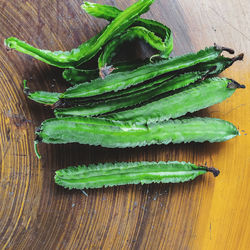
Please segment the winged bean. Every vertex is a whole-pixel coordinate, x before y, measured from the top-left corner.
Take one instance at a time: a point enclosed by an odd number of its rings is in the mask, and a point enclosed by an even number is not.
[[[166,60],[161,61],[157,63],[145,65],[134,70],[129,72],[115,73],[108,76],[104,79],[98,79],[94,80],[89,83],[85,83],[77,85],[66,90],[65,94],[62,94],[61,98],[80,98],[87,97],[104,94],[108,92],[121,90],[154,78],[164,74],[185,68],[193,66],[200,63],[210,61],[217,58],[223,50],[223,48],[216,46],[204,49],[196,53],[192,53],[177,57]]]
[[[126,121],[130,123],[146,123],[167,120],[171,118],[176,118],[184,115],[189,112],[194,112],[199,110],[210,106],[223,101],[234,93],[236,88],[240,88],[245,87],[237,83],[230,79],[222,78],[209,78],[198,84],[194,86],[190,86],[183,89],[174,94],[135,108],[113,113],[111,114],[103,115],[105,118],[113,120]],[[234,87],[230,88],[232,83]]]
[[[140,18],[139,18],[131,25],[134,26],[140,26],[145,28],[161,38],[164,43],[166,48],[164,52],[159,55],[163,58],[167,58],[171,52],[173,48],[173,36],[171,30],[167,27],[161,23],[157,22],[157,21]],[[85,2],[82,6],[87,13],[91,15],[99,18],[103,18],[109,21],[111,21],[119,15],[122,11],[113,6],[97,4],[98,3],[93,3]]]
[[[160,84],[150,88],[142,89],[141,91],[137,91],[130,94],[131,95],[120,96],[116,98],[99,101],[94,102],[90,103],[86,103],[85,105],[80,105],[78,101],[78,106],[75,107],[65,108],[55,110],[55,116],[72,116],[76,115],[85,116],[94,116],[114,111],[119,109],[133,106],[147,102],[151,102],[152,99],[162,94],[165,94],[170,91],[180,88],[184,87],[203,78],[207,74],[200,72],[191,72],[189,73],[182,74]]]
[[[34,57],[49,64],[59,67],[64,68],[70,68],[75,67],[89,60],[98,53],[101,48],[105,44],[116,35],[122,32],[128,28],[139,16],[147,11],[154,0],[140,0],[119,14],[100,34],[94,37],[88,41],[79,46],[78,48],[68,52],[57,51],[53,52],[46,50],[41,50],[34,47],[14,37],[11,37],[5,40],[5,44],[10,48],[25,53]]]
[[[147,124],[131,124],[119,121],[114,121],[98,118],[72,117],[65,117],[63,118],[54,118],[45,120],[37,130],[36,132],[35,149],[38,142],[50,143],[55,144],[74,143],[86,144],[111,148],[121,148],[143,146],[154,144],[184,143],[191,142],[202,142],[206,141],[213,142],[218,142],[230,139],[238,135],[238,130],[234,125],[226,121],[214,118],[188,118],[176,120],[171,120],[162,122]]]
[[[165,162],[162,161],[158,162],[147,162],[144,161],[140,162],[131,162],[109,163],[85,166],[83,165],[76,167],[70,167],[56,171],[55,182],[59,185],[71,189],[84,189],[93,188],[110,187],[120,185],[134,184],[167,183],[176,183],[189,181],[195,179],[195,178],[208,172],[212,172],[215,177],[219,175],[219,170],[202,166],[198,166],[191,163],[173,161]]]

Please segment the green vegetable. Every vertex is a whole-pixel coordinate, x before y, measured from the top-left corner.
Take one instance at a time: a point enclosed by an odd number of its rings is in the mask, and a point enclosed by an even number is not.
[[[201,63],[188,68],[185,68],[181,70],[172,72],[167,74],[145,82],[141,84],[136,85],[126,89],[121,90],[117,92],[109,92],[103,95],[97,96],[87,100],[85,100],[85,102],[88,102],[93,100],[96,101],[106,100],[120,97],[121,96],[129,95],[136,92],[141,91],[147,88],[148,89],[155,86],[157,84],[159,84],[171,79],[174,77],[179,75],[183,73],[189,73],[199,71],[200,73],[201,74],[206,73],[206,77],[208,77],[216,75],[220,73],[228,67],[232,65],[235,61],[244,59],[243,58],[243,54],[241,54],[237,56],[232,58],[227,58],[223,56],[219,56],[215,59],[211,61],[205,62],[207,63]],[[84,98],[79,102],[83,101],[84,102]]]
[[[231,58],[226,57],[222,56],[219,56],[215,59],[211,61],[194,66],[188,69],[188,71],[193,71],[195,70],[200,71],[204,71],[208,70],[209,71],[208,75],[212,76],[217,75],[224,71],[227,68],[237,61],[242,60],[243,60],[244,55],[243,53]]]
[[[130,95],[121,96],[116,98],[88,103],[84,105],[80,105],[80,99],[78,102],[79,106],[59,109],[55,110],[55,115],[58,116],[94,116],[114,111],[119,109],[137,105],[142,103],[149,102],[155,97],[173,90],[184,87],[203,78],[207,73],[193,72],[189,72],[191,73],[182,74],[160,84],[155,86],[131,93]]]
[[[209,75],[216,75],[220,73],[228,67],[232,65],[235,61],[240,60],[242,60],[244,55],[242,54],[232,58],[228,58],[223,56],[219,56],[215,59],[206,63],[202,63],[185,69],[184,68],[185,72],[196,71],[209,71]],[[99,77],[99,71],[98,69],[90,70],[79,69],[75,69],[71,68],[73,69],[68,69],[64,70],[63,75],[64,79],[74,85],[82,83],[93,80]],[[136,62],[131,62],[115,63],[114,67],[115,69],[113,73],[117,72],[121,72],[133,70],[143,65],[144,64],[148,64],[148,62],[142,62],[134,61]],[[178,72],[174,72],[175,75]],[[145,86],[145,84],[144,84],[140,86]],[[126,92],[128,90],[122,90]],[[112,95],[116,95],[116,92],[115,94],[113,93]]]
[[[87,69],[79,69],[71,68],[69,69],[65,69],[63,72],[63,78],[67,81],[74,85],[90,81],[95,79],[99,77],[99,69],[85,70]],[[121,72],[133,70],[145,64],[147,62],[139,61],[134,61],[130,62],[119,62],[114,64],[114,73],[117,72]]]
[[[71,68],[63,71],[63,78],[67,81],[71,83],[73,85],[81,83],[90,81],[91,80],[95,79],[99,77],[99,71],[94,69],[90,70],[82,69],[77,69]]]
[[[192,53],[166,60],[161,61],[157,63],[145,65],[134,70],[129,72],[115,73],[108,76],[104,79],[98,79],[94,80],[89,83],[85,83],[77,85],[68,89],[61,97],[65,99],[68,98],[80,98],[87,97],[104,94],[108,92],[121,90],[154,78],[155,77],[171,72],[193,66],[200,63],[210,61],[217,58],[220,54],[225,48],[216,46],[207,48],[196,53]]]
[[[59,51],[52,52],[47,50],[41,50],[34,47],[14,37],[11,37],[5,40],[5,45],[11,48],[35,57],[35,58],[52,65],[62,68],[73,68],[89,60],[98,53],[101,48],[109,41],[119,34],[126,30],[140,15],[148,11],[150,6],[155,0],[140,0],[122,12],[98,35],[69,52],[65,52]]]
[[[61,94],[61,93],[54,92],[38,91],[34,92],[30,92],[30,90],[27,86],[27,80],[25,80],[23,81],[24,87],[24,92],[28,97],[30,99],[38,103],[44,104],[47,105],[52,105],[58,101]]]
[[[154,144],[163,144],[189,142],[202,142],[206,141],[213,142],[218,142],[230,139],[238,135],[238,129],[232,124],[223,120],[212,118],[193,118],[167,121],[149,124],[131,124],[118,121],[111,121],[99,118],[69,117],[63,118],[55,118],[49,119],[43,122],[36,132],[35,149],[37,143],[40,142],[56,144],[72,143],[74,142],[82,144],[86,144],[111,148],[121,148],[143,146]]]
[[[89,99],[85,98],[75,99],[68,99],[60,100],[55,107],[63,107],[68,109],[61,109],[56,111],[56,115],[76,115],[91,116],[113,111],[123,107],[133,106],[133,105],[144,102],[150,98],[151,99],[155,96],[160,94],[159,92],[155,93],[153,90],[161,91],[161,94],[168,91],[178,89],[198,80],[199,79],[219,74],[221,72],[226,68],[232,65],[235,61],[243,59],[243,53],[233,58],[225,58],[224,56],[220,56],[213,60],[206,63],[202,63],[189,68],[184,71],[176,71],[147,82],[116,92],[110,92],[100,96],[96,96]],[[194,72],[195,68],[200,72]],[[182,82],[182,75],[185,81]],[[182,72],[188,72],[183,75]],[[167,84],[167,88],[163,87]],[[145,92],[148,94],[144,96]]]
[[[139,26],[136,26],[129,29],[118,37],[112,40],[108,43],[107,44],[104,49],[98,60],[98,65],[100,70],[102,70],[105,65],[107,65],[111,64],[112,60],[112,58],[116,55],[116,51],[118,47],[126,41],[130,41],[135,39],[138,38],[142,39],[147,43],[153,48],[157,50],[163,54],[168,54],[169,56],[169,51],[166,53],[167,48],[161,38],[157,36],[152,32],[143,27]]]
[[[118,185],[136,184],[165,183],[176,183],[189,181],[195,179],[195,178],[208,172],[212,172],[215,177],[219,175],[220,171],[214,168],[210,168],[203,166],[199,166],[190,163],[173,161],[165,162],[133,162],[128,163],[124,162],[118,163],[109,163],[94,165],[90,165],[87,167],[84,165],[76,167],[70,167],[56,171],[55,182],[59,185],[71,189],[84,189],[93,188],[110,187]]]
[[[198,85],[188,87],[174,94],[149,103],[145,105],[136,108],[114,113],[112,114],[104,115],[105,118],[113,120],[126,121],[130,123],[144,123],[161,121],[179,117],[184,115],[188,112],[194,112],[199,110],[221,102],[232,95],[236,88],[240,88],[245,87],[230,79],[222,78],[211,78],[205,80],[201,83],[196,84]]]
[[[166,48],[164,52],[159,55],[163,58],[167,58],[171,52],[173,48],[173,38],[171,30],[163,24],[153,20],[139,18],[131,25],[134,26],[140,26],[145,28],[161,38],[164,43]],[[109,21],[111,21],[119,15],[122,11],[113,6],[97,4],[98,3],[93,3],[85,2],[82,6],[82,7],[87,13],[91,15],[99,18],[103,18]]]
[[[178,72],[164,76],[162,76],[158,79],[151,81],[117,92],[111,92],[104,95],[95,97],[90,100],[82,99],[76,99],[74,102],[72,98],[69,103],[71,106],[88,105],[92,107],[98,103],[100,106],[99,102],[103,103],[103,102],[123,97],[128,99],[131,94],[138,93],[143,93],[142,91],[146,89],[148,91],[157,84],[159,84],[169,80],[182,72]],[[195,66],[200,72],[193,73],[202,75],[202,71],[208,70],[206,76],[218,74],[228,67],[232,65],[235,61],[243,59],[243,53],[233,58],[228,58],[221,56],[210,62],[198,65]],[[27,87],[25,92],[29,98],[36,102],[48,105],[54,105],[59,99],[60,93],[40,91],[34,92],[31,93]],[[87,76],[87,70],[68,69],[69,77],[73,79],[76,84],[77,79],[82,79]],[[134,69],[139,65],[139,62],[134,62],[134,64],[129,65],[122,63],[118,63],[118,71],[129,70],[130,67]],[[191,68],[184,70],[192,75],[192,70],[195,70],[195,67],[189,67]],[[66,98],[66,101],[63,105],[68,107],[68,102]],[[98,76],[98,70],[95,70],[95,71]],[[60,105],[57,106],[60,107]]]
[[[108,21],[113,21],[122,11],[117,8],[113,6],[108,5],[104,5],[96,3],[85,1],[81,7],[89,14],[95,17],[100,18],[106,19]]]

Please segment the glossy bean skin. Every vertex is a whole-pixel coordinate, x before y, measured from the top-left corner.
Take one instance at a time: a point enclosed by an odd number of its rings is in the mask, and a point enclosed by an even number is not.
[[[131,94],[138,93],[142,93],[146,89],[148,90],[156,85],[160,84],[173,78],[179,75],[183,72],[191,73],[198,69],[202,76],[202,71],[207,72],[205,77],[216,75],[220,73],[228,67],[232,65],[236,61],[243,59],[243,53],[233,58],[229,58],[222,56],[220,56],[214,60],[210,61],[206,63],[202,63],[193,67],[188,68],[182,71],[178,71],[162,76],[158,79],[155,79],[151,81],[145,82],[142,84],[116,92],[110,92],[103,95],[94,97],[90,99],[77,99],[74,103],[72,98],[70,101],[72,107],[83,105],[89,105],[93,106],[100,102],[108,101],[119,98],[127,96],[128,99]],[[39,91],[35,92],[25,91],[29,98],[36,102],[48,105],[54,105],[59,99],[61,93],[55,93],[43,91]],[[70,79],[76,83],[78,78],[80,81],[85,77],[87,80],[87,75],[86,70],[68,69]],[[129,65],[123,63],[119,63],[117,67],[119,72],[130,70],[139,67],[140,64],[141,66],[141,62],[134,62],[133,64]],[[98,69],[95,71],[98,76]],[[65,105],[67,106],[67,102]]]
[[[177,183],[189,181],[195,179],[195,178],[208,172],[212,172],[216,178],[219,174],[219,170],[202,166],[198,166],[191,163],[173,161],[165,162],[162,161],[158,162],[147,162],[143,161],[141,162],[131,162],[109,163],[85,166],[85,165],[57,170],[54,178],[56,183],[59,185],[69,189],[83,189],[96,188],[109,187],[121,185],[134,184],[166,183]]]
[[[147,93],[151,89],[155,89],[157,86],[165,84],[170,80],[176,77],[181,75],[185,72],[187,72],[183,74],[190,74],[191,78],[193,72],[193,77],[198,77],[196,80],[203,78],[210,77],[218,74],[230,66],[235,62],[243,59],[243,53],[237,56],[232,58],[228,58],[223,56],[219,56],[215,59],[211,61],[204,63],[199,64],[192,67],[170,73],[160,77],[126,89],[116,92],[110,92],[103,95],[98,96],[90,98],[84,98],[73,100],[75,99],[70,99],[69,104],[66,98],[63,108],[68,107],[69,109],[65,111],[69,114],[69,112],[81,112],[81,115],[86,115],[85,111],[87,107],[89,112],[93,107],[95,110],[95,112],[99,112],[96,108],[103,106],[105,102],[107,104],[105,108],[108,110],[110,108],[110,112],[114,110],[115,104],[115,100],[119,100],[119,106],[122,107],[122,100],[127,99],[131,104],[126,106],[130,106],[134,104],[142,102],[141,97],[145,100],[143,96],[135,99],[136,100],[131,100],[134,96],[139,94],[143,95],[145,90]],[[177,84],[177,86],[170,84],[174,87],[168,90],[168,91],[183,87],[189,84],[184,82],[181,84]],[[88,115],[102,114],[98,113],[92,114],[90,113]],[[78,110],[74,107],[78,107],[81,106]],[[195,70],[200,70],[196,73]],[[123,107],[126,107],[125,103]],[[188,82],[191,83],[192,81]],[[107,106],[110,105],[110,107]],[[80,115],[80,113],[77,114]]]
[[[27,95],[29,99],[41,104],[48,105],[52,105],[58,101],[61,93],[55,92],[37,91],[35,92],[31,92]]]
[[[188,68],[185,69],[185,72],[196,71],[202,71],[209,70],[209,74],[212,75],[216,75],[220,73],[227,68],[232,65],[235,61],[242,60],[244,55],[242,54],[241,54],[235,57],[231,58],[230,58],[222,56],[218,56],[217,58],[209,62],[204,63]],[[77,69],[71,68],[73,69],[68,69],[64,70],[63,75],[64,79],[74,85],[90,81],[95,79],[99,77],[99,69],[87,70],[81,69]],[[139,61],[125,62],[119,62],[114,64],[114,65],[115,70],[111,73],[122,72],[132,70],[133,70],[141,66],[150,63],[147,60],[143,62]],[[214,67],[214,70],[211,69]]]
[[[98,53],[102,46],[112,39],[116,35],[117,35],[125,30],[142,14],[148,11],[150,6],[155,0],[140,0],[119,14],[100,34],[94,37],[88,41],[84,43],[77,48],[69,52],[69,51],[64,52],[60,51],[50,52],[52,51],[38,49],[14,37],[11,37],[5,40],[5,45],[10,48],[18,51],[32,56],[37,59],[52,65],[62,68],[73,68],[89,60]]]
[[[213,105],[219,103],[228,98],[234,93],[236,88],[240,88],[242,86],[236,84],[234,89],[229,87],[234,81],[230,79],[224,78],[211,78],[204,80],[204,81],[193,86],[187,87],[180,91],[172,95],[167,96],[160,99],[141,106],[135,108],[122,111],[111,114],[103,115],[106,119],[125,121],[131,123],[145,123],[156,122],[176,118],[184,115],[189,112],[191,113],[199,110]]]
[[[188,118],[176,120],[171,120],[162,122],[147,124],[131,124],[118,121],[114,121],[98,118],[70,117],[63,118],[55,118],[49,119],[43,122],[36,132],[35,146],[39,142],[56,144],[75,143],[86,144],[111,148],[123,148],[149,145],[154,144],[184,143],[193,142],[202,142],[206,141],[213,142],[219,142],[228,140],[238,135],[238,130],[234,125],[226,121],[214,118]]]
[[[117,92],[118,91],[154,78],[167,73],[179,70],[190,67],[203,62],[207,62],[215,59],[219,56],[222,51],[222,49],[216,46],[213,46],[200,51],[196,53],[192,53],[162,61],[153,64],[149,64],[138,68],[134,70],[129,72],[115,73],[108,76],[104,79],[99,78],[90,82],[77,85],[66,90],[64,94],[60,97],[66,99],[75,98],[81,98],[94,96],[103,94],[109,92],[113,91]]]
[[[53,92],[39,91],[31,92],[28,86],[27,85],[27,80],[24,80],[23,83],[24,87],[23,91],[27,96],[29,99],[41,104],[48,105],[52,105],[58,101],[61,93]]]
[[[239,60],[243,60],[243,54],[241,54],[235,57],[231,58],[230,58],[222,56],[219,56],[215,59],[214,60],[203,63],[198,64],[191,67],[185,68],[182,70],[175,71],[168,74],[143,83],[117,92],[111,92],[103,95],[93,99],[98,100],[106,100],[111,98],[115,98],[119,96],[123,96],[128,95],[132,93],[140,91],[146,88],[150,88],[158,84],[162,83],[171,79],[181,74],[194,72],[194,74],[200,72],[198,73],[202,74],[206,72],[206,77],[210,77],[215,76],[219,74],[229,67],[235,62]]]
[[[142,89],[141,91],[137,91],[133,92],[128,95],[122,96],[116,98],[99,101],[90,103],[86,103],[85,105],[80,105],[80,103],[75,107],[56,109],[54,114],[58,117],[65,116],[95,116],[125,108],[134,106],[139,104],[148,103],[154,100],[154,98],[158,97],[163,94],[165,94],[169,92],[186,86],[197,81],[202,79],[206,74],[206,72],[202,73],[203,72],[192,72],[179,75],[158,85],[156,83],[153,87]]]

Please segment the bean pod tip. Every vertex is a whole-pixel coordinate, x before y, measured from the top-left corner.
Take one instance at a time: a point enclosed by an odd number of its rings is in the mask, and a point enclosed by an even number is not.
[[[27,80],[23,80],[23,91],[25,95],[29,96],[30,94],[30,90],[28,86],[27,85]]]
[[[241,84],[240,84],[234,80],[233,79],[229,79],[230,81],[228,83],[227,88],[232,89],[242,88],[246,88],[246,86]]]
[[[36,139],[34,142],[34,150],[36,155],[39,160],[41,159],[41,155],[39,154],[37,146],[39,142],[40,141]]]
[[[237,60],[242,61],[244,58],[244,53],[242,53],[232,58],[232,62],[239,61]]]
[[[214,47],[218,50],[225,51],[229,53],[229,54],[233,54],[236,52],[232,49],[227,47],[216,45],[218,44],[214,43]]]
[[[213,167],[203,167],[205,168],[207,172],[211,172],[214,176],[215,177],[217,177],[220,173],[221,172],[217,169]]]

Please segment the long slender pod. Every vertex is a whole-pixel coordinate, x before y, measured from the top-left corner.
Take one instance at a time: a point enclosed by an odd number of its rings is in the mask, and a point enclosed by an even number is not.
[[[209,71],[209,75],[217,75],[230,66],[236,61],[238,60],[242,60],[244,55],[242,54],[241,54],[237,56],[232,58],[231,58],[220,56],[210,62],[202,63],[200,65],[196,65],[187,69],[183,69],[186,71],[184,72],[197,71],[204,71],[208,70]],[[95,79],[99,77],[99,70],[97,69],[90,70],[78,69],[71,68],[69,69],[64,70],[63,75],[64,79],[74,85],[90,81]],[[142,62],[140,61],[136,61],[134,62],[124,62],[114,63],[114,71],[111,73],[122,72],[132,70],[133,70],[141,66],[150,63],[146,61]],[[116,96],[116,93],[111,94]],[[128,90],[124,90],[125,92]]]
[[[198,166],[191,163],[173,161],[165,162],[162,161],[158,162],[147,162],[144,161],[140,162],[131,162],[109,163],[85,166],[85,165],[74,167],[69,167],[65,169],[56,170],[55,181],[59,185],[69,189],[86,189],[93,188],[110,187],[120,185],[134,184],[167,183],[177,183],[189,181],[195,179],[195,178],[208,172],[212,172],[215,177],[219,175],[219,170],[202,166]]]
[[[162,94],[165,94],[170,91],[180,88],[184,87],[201,79],[206,75],[206,72],[202,73],[203,72],[192,72],[188,73],[182,74],[171,79],[153,87],[144,89],[134,92],[129,95],[121,96],[116,98],[99,101],[94,102],[90,103],[86,103],[85,105],[80,105],[80,99],[78,105],[74,107],[57,109],[55,111],[55,116],[72,116],[76,115],[85,116],[94,116],[99,115],[110,112],[120,109],[129,107],[137,105],[142,103],[149,102],[154,98]]]
[[[78,66],[80,64],[89,60],[98,53],[101,48],[116,35],[117,35],[125,30],[142,14],[148,11],[149,7],[155,0],[140,0],[119,14],[101,33],[88,41],[79,46],[78,48],[68,52],[57,51],[53,52],[46,50],[41,50],[34,47],[14,37],[11,37],[5,40],[5,43],[8,47],[35,57],[35,58],[47,63],[61,68],[70,68]]]
[[[216,59],[225,48],[216,46],[213,46],[200,51],[196,53],[192,53],[162,61],[153,64],[149,64],[138,68],[132,71],[119,73],[115,73],[108,76],[104,79],[99,78],[90,82],[77,85],[66,90],[66,92],[60,97],[65,99],[70,98],[80,98],[93,96],[103,94],[108,92],[121,90],[154,78],[161,75],[178,70],[190,67],[200,63],[210,61]],[[234,51],[228,50],[232,53]]]
[[[234,81],[230,79],[224,78],[209,78],[198,84],[197,85],[188,87],[174,94],[135,108],[122,111],[110,114],[104,115],[105,118],[113,120],[126,121],[130,123],[146,123],[167,120],[171,118],[176,118],[184,115],[189,112],[194,112],[199,110],[221,102],[227,98],[228,98],[234,93],[236,88],[243,88],[246,86],[241,85]]]
[[[223,56],[219,56],[214,60],[199,64],[194,66],[187,69],[172,72],[163,76],[157,78],[129,88],[121,90],[117,92],[109,92],[103,95],[96,96],[89,99],[85,98],[81,99],[65,99],[63,103],[61,99],[57,106],[59,108],[63,106],[64,108],[77,106],[84,105],[83,109],[87,108],[87,104],[91,110],[95,105],[100,106],[106,102],[110,104],[115,105],[115,100],[123,98],[127,99],[133,103],[132,97],[135,94],[143,93],[143,91],[150,91],[150,89],[154,89],[160,85],[167,84],[167,81],[172,80],[172,79],[181,75],[185,72],[191,77],[199,77],[195,80],[201,79],[199,78],[204,77],[204,78],[216,75],[220,73],[225,69],[233,64],[235,61],[243,59],[243,54],[241,54],[232,58],[228,58]],[[169,84],[170,89],[165,91],[168,91],[183,87],[189,84],[188,82],[180,84],[178,79],[177,84]],[[138,103],[141,103],[140,98],[144,98],[143,96],[138,98]],[[198,69],[198,72],[194,71]],[[193,82],[191,80],[189,83]],[[136,103],[136,100],[133,101]]]
[[[214,118],[188,118],[176,120],[171,120],[162,122],[147,124],[132,124],[118,121],[114,121],[98,118],[70,117],[66,117],[62,118],[54,118],[44,121],[36,131],[36,136],[35,145],[40,142],[56,144],[75,143],[86,144],[98,146],[98,145],[109,148],[121,148],[143,146],[154,144],[185,143],[192,142],[202,142],[206,141],[213,142],[221,142],[232,138],[238,135],[238,130],[234,125],[226,121]]]
[[[94,97],[89,100],[74,99],[70,99],[69,103],[65,100],[64,106],[78,106],[83,104],[90,105],[91,108],[98,103],[100,106],[99,102],[103,103],[107,101],[111,101],[110,99],[126,98],[129,99],[130,94],[134,95],[136,93],[142,93],[145,89],[148,91],[152,88],[156,87],[155,85],[161,84],[172,79],[173,78],[180,75],[182,71],[177,71],[159,78],[139,85],[116,92],[110,92],[100,96]],[[243,59],[243,53],[237,56],[232,58],[228,58],[221,56],[210,62],[198,65],[196,67],[200,72],[194,72],[194,77],[198,77],[198,75],[203,75],[202,71],[207,72],[205,77],[218,74],[228,67],[232,65],[235,61]],[[55,105],[55,103],[59,101],[59,97],[61,96],[61,93],[50,92],[42,91],[30,92],[29,88],[25,87],[25,92],[28,96],[28,98],[36,102],[48,105]],[[69,69],[68,72],[71,72],[71,79],[76,83],[77,79],[83,79],[83,77],[87,77],[86,70],[79,72],[81,70],[73,69]],[[120,72],[128,70],[134,68],[139,65],[139,62],[135,62],[134,64],[128,65],[120,63],[118,65]],[[177,88],[185,85],[184,81],[181,85],[177,84],[177,86],[170,84],[171,90],[173,90]],[[185,74],[191,74],[196,69],[192,67],[184,71],[188,72]],[[96,70],[96,74],[98,74],[98,70]],[[111,102],[114,103],[114,101]]]
[[[106,100],[111,98],[115,98],[119,96],[123,96],[128,95],[132,93],[140,91],[147,88],[148,89],[155,86],[156,85],[172,79],[172,78],[184,73],[192,73],[190,72],[198,73],[202,74],[206,72],[206,77],[211,77],[219,74],[227,68],[229,67],[235,62],[239,60],[242,60],[244,55],[240,53],[240,55],[230,58],[222,56],[219,56],[215,59],[214,60],[199,64],[189,68],[172,72],[165,75],[157,78],[129,88],[116,92],[110,92],[103,95],[99,96],[93,99],[98,100]]]
[[[163,58],[167,58],[171,52],[173,48],[173,36],[171,30],[167,27],[161,23],[157,22],[157,21],[140,18],[139,18],[131,25],[134,26],[140,26],[145,28],[161,38],[164,43],[165,46],[165,50],[161,52],[159,56]],[[119,15],[122,11],[120,10],[115,7],[107,5],[103,5],[96,3],[85,2],[82,6],[82,7],[87,13],[91,15],[99,18],[103,18],[109,21],[111,21]]]

